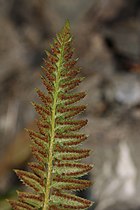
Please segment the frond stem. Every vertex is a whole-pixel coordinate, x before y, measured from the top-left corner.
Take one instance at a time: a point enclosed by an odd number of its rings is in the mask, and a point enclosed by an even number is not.
[[[55,86],[54,96],[54,100],[52,108],[52,112],[51,125],[51,133],[50,146],[49,150],[48,167],[47,180],[45,192],[45,196],[44,205],[42,210],[48,210],[49,208],[49,202],[51,190],[52,171],[53,167],[53,151],[54,145],[55,129],[55,124],[56,108],[58,95],[59,87],[60,74],[63,58],[64,48],[64,44],[62,44],[62,47],[60,52],[60,56],[58,61],[56,65],[57,65],[57,72]]]

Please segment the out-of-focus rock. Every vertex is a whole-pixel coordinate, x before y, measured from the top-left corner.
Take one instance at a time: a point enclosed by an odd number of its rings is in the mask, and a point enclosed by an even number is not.
[[[108,205],[108,207],[117,201],[119,202],[121,201],[130,202],[134,201],[138,205],[140,205],[139,200],[139,196],[140,183],[137,177],[139,173],[138,149],[136,149],[140,147],[139,138],[139,121],[137,122],[132,119],[130,124],[127,124],[127,120],[122,120],[120,121],[114,113],[114,117],[104,117],[104,120],[100,120],[96,118],[93,119],[88,117],[89,121],[89,126],[87,130],[90,134],[90,141],[91,145],[94,145],[93,149],[94,153],[93,158],[89,161],[95,160],[95,168],[92,175],[96,181],[93,187],[92,199],[97,198],[99,205],[97,205],[97,209],[105,209]]]
[[[133,75],[131,74],[127,75],[127,74],[123,76],[124,75],[122,75],[117,78],[116,76],[116,80],[114,80],[115,89],[114,98],[117,102],[130,106],[133,106],[140,105],[140,79],[139,75]]]
[[[0,82],[2,82],[3,78],[4,78],[10,74],[21,70],[27,64],[26,62],[25,53],[25,49],[21,43],[21,39],[13,27],[11,22],[5,18],[5,19],[0,18],[0,29],[1,27],[0,34],[0,64],[1,68],[0,73]],[[12,66],[12,70],[11,68]]]
[[[139,149],[140,145],[139,138],[140,133],[139,130],[140,117],[134,115],[134,108],[137,104],[135,100],[131,99],[132,103],[128,105],[128,101],[125,101],[125,103],[118,103],[115,97],[115,79],[111,81],[112,83],[112,88],[110,88],[110,83],[106,84],[102,90],[103,84],[104,79],[97,76],[99,75],[94,75],[93,78],[88,79],[83,85],[82,89],[87,89],[88,95],[85,101],[89,101],[87,112],[89,123],[85,131],[90,134],[89,141],[87,147],[93,147],[93,156],[87,161],[92,162],[94,159],[95,167],[91,174],[91,178],[93,176],[96,181],[94,184],[92,192],[91,199],[97,199],[99,203],[96,208],[98,210],[110,209],[113,204],[115,209],[123,209],[120,204],[117,208],[116,201],[119,203],[122,202],[126,203],[126,206],[133,206],[134,202],[138,206],[140,205],[139,200],[140,181],[137,179],[140,170],[139,163]],[[105,93],[107,89],[111,89],[112,93],[112,100],[107,97],[104,100]],[[99,115],[97,111],[98,104],[102,104],[106,105],[106,109],[102,110]],[[134,80],[138,77],[133,76]],[[120,80],[118,76],[118,81]],[[95,103],[97,107],[94,105]]]
[[[10,143],[9,144],[5,150],[5,151],[1,159],[0,160],[0,190],[1,194],[3,191],[4,193],[8,190],[6,189],[10,189],[12,183],[9,183],[10,178],[12,169],[17,168],[18,168],[22,165],[28,160],[31,155],[29,135],[28,134],[24,129],[23,131],[19,132],[13,141]],[[37,129],[37,128],[34,121],[28,125],[28,129]]]
[[[88,46],[81,45],[80,48],[80,52],[82,52],[84,53],[81,53],[81,57],[80,62],[81,66],[87,66],[87,71],[83,70],[83,73],[86,75],[91,75],[96,72],[103,74],[106,78],[111,77],[114,71],[114,62],[111,54],[106,46],[103,36],[102,36],[98,33],[93,33],[89,38],[88,43],[89,41]],[[83,41],[81,40],[81,42],[85,42]],[[80,38],[83,39],[83,37]],[[83,48],[85,47],[85,49]],[[78,37],[77,38],[78,40]]]
[[[139,206],[134,203],[133,204],[131,203],[124,203],[126,202],[119,203],[119,202],[115,204],[110,206],[110,207],[104,209],[107,210],[139,210],[140,208],[140,206]]]
[[[56,29],[53,29],[58,31],[64,23],[65,20],[68,19],[69,19],[73,27],[73,28],[78,26],[76,25],[79,24],[79,19],[85,16],[88,11],[92,5],[94,1],[92,0],[87,0],[89,1],[83,0],[72,0],[68,3],[64,0],[54,1],[56,0],[50,0],[52,1],[48,1],[49,8],[50,8],[52,12],[53,13],[49,15],[52,17],[52,22],[53,24],[53,18],[56,18],[57,16],[57,25],[55,25],[55,28]],[[53,25],[54,27],[54,24],[51,25]]]
[[[129,19],[124,21],[124,20],[119,22],[118,24],[115,24],[110,27],[106,27],[103,33],[106,34],[104,35],[111,38],[109,39],[112,39],[117,47],[118,50],[123,54],[127,56],[135,61],[138,61],[139,59],[139,51],[140,39],[139,41],[140,33],[140,29],[139,18],[136,18],[132,17],[134,18],[129,18]]]
[[[94,24],[99,24],[97,23],[111,21],[118,16],[118,15],[122,9],[123,8],[127,5],[127,2],[124,0],[94,0],[93,3],[93,4],[89,11],[89,15],[87,15],[87,19],[89,20],[93,20]]]

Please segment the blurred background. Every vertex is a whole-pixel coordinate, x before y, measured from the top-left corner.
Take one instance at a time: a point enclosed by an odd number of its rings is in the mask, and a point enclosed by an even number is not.
[[[72,0],[68,1],[64,0],[0,0],[0,210],[10,210],[9,205],[5,202],[5,198],[15,197],[15,190],[21,188],[21,184],[12,170],[14,168],[27,169],[27,163],[30,159],[29,139],[24,130],[25,127],[30,128],[34,128],[35,112],[29,101],[36,99],[34,88],[41,85],[39,77],[40,68],[44,54],[44,50],[49,47],[49,43],[63,25],[66,19],[70,20],[76,51],[76,55],[80,57],[79,64],[82,68],[81,74],[87,77],[86,78],[79,89],[86,90],[88,95],[85,100],[88,106],[85,116],[89,121],[88,125],[85,129],[90,135],[88,142],[85,143],[86,147],[92,148],[93,152],[89,161],[94,163],[94,170],[90,173],[89,178],[93,181],[94,185],[89,190],[83,191],[80,195],[95,201],[95,205],[90,209],[101,210],[140,210],[140,0]]]

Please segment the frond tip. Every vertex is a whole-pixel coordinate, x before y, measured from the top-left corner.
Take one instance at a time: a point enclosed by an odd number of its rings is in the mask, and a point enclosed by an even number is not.
[[[87,157],[91,154],[89,149],[81,149],[80,144],[87,139],[87,136],[79,131],[87,124],[87,120],[76,119],[75,117],[83,112],[86,108],[86,106],[81,104],[79,106],[78,102],[86,96],[85,92],[75,93],[75,88],[82,82],[83,78],[78,76],[80,69],[76,64],[78,59],[73,58],[74,50],[72,47],[72,37],[70,33],[70,25],[68,20],[60,33],[58,33],[51,47],[51,52],[46,52],[47,59],[44,59],[44,65],[42,68],[42,72],[41,79],[46,91],[46,92],[39,89],[35,89],[42,104],[32,102],[32,104],[39,116],[37,123],[38,131],[27,130],[31,139],[31,145],[32,153],[36,161],[29,163],[30,172],[19,170],[15,170],[16,173],[20,180],[28,187],[32,189],[31,193],[23,192],[17,192],[18,196],[18,201],[9,201],[13,209],[18,210],[61,210],[86,209],[93,205],[91,201],[79,197],[70,193],[72,192],[85,189],[91,185],[90,181],[79,178],[91,171],[92,165],[79,162],[82,159]]]

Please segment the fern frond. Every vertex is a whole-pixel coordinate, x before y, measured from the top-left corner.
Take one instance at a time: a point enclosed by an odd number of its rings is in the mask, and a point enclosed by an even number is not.
[[[44,65],[42,68],[41,80],[47,91],[47,94],[39,89],[35,89],[40,99],[41,103],[32,103],[36,111],[39,115],[37,122],[38,131],[27,130],[31,139],[31,145],[32,153],[36,160],[28,164],[31,171],[29,172],[19,170],[15,170],[16,174],[25,185],[33,190],[29,193],[25,192],[18,192],[18,201],[9,201],[13,209],[18,210],[61,210],[86,209],[91,206],[92,202],[74,195],[71,192],[85,189],[91,185],[90,181],[79,178],[88,173],[92,169],[92,165],[79,162],[82,159],[88,157],[90,153],[90,149],[81,149],[80,144],[87,139],[87,135],[80,132],[80,129],[87,124],[87,120],[83,120],[75,119],[75,116],[81,113],[86,109],[86,105],[81,105],[75,104],[85,97],[85,92],[76,93],[72,91],[82,82],[83,78],[78,76],[80,69],[76,64],[78,59],[73,58],[74,49],[72,47],[72,37],[70,33],[70,27],[67,21],[61,32],[57,34],[51,47],[51,52],[46,51],[47,59],[44,59]]]

